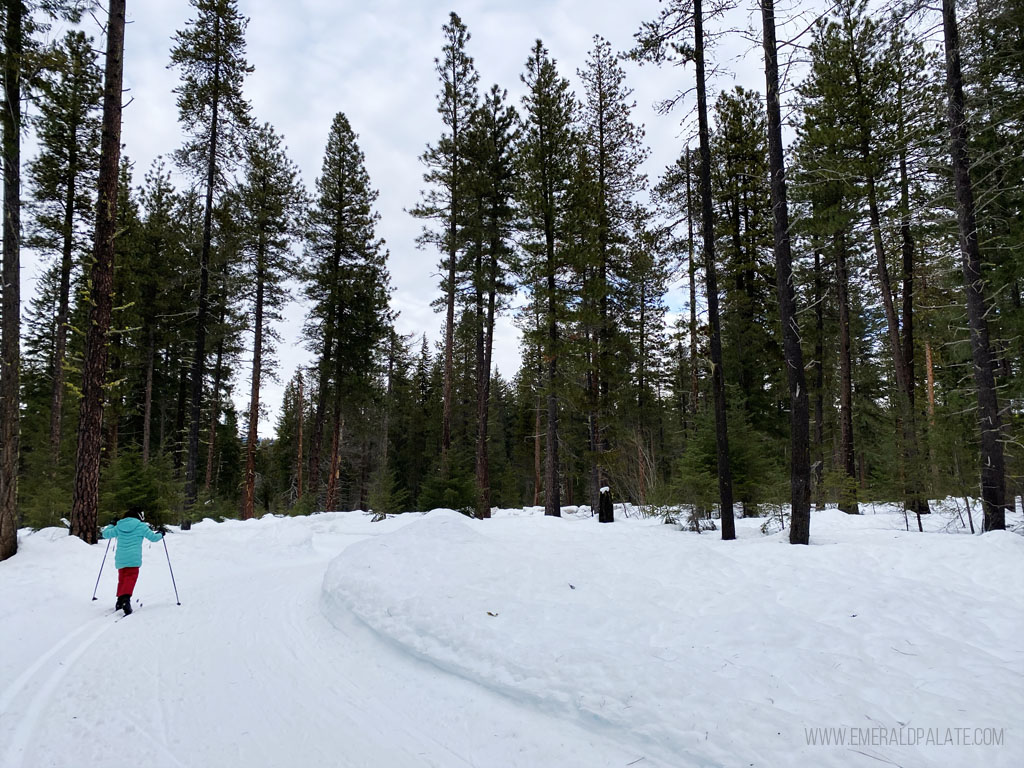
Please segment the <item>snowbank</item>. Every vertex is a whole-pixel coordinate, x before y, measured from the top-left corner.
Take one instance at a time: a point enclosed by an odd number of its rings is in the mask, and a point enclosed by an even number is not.
[[[902,532],[902,515],[849,517],[833,510],[814,514],[812,547],[791,547],[783,536],[762,537],[756,520],[740,521],[740,540],[730,543],[635,519],[603,527],[587,518],[571,520],[511,514],[480,522],[440,510],[389,534],[354,544],[331,562],[323,582],[322,609],[332,622],[342,626],[351,612],[386,639],[443,669],[498,691],[522,703],[633,740],[670,765],[867,765],[890,760],[903,764],[1012,765],[1021,757],[1021,733],[1011,717],[1024,706],[1024,656],[1019,641],[1024,613],[1024,538],[1007,532],[976,537]],[[1003,746],[963,746],[966,730],[971,740],[998,738],[1001,728]],[[846,738],[846,746],[814,746],[810,740]]]

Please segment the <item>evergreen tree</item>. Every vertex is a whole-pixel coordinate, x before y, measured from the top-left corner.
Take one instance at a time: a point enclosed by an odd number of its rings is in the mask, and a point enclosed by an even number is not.
[[[792,262],[788,205],[783,148],[774,6],[773,0],[762,0],[763,40],[765,63],[772,206],[774,214],[774,249],[781,323],[783,332],[786,368],[790,393],[791,467],[791,517],[790,540],[792,544],[809,544],[810,510],[809,424],[808,400],[797,315],[795,290],[792,280]]]
[[[92,40],[80,32],[69,32],[51,54],[54,68],[40,79],[39,114],[35,121],[39,135],[40,153],[27,168],[33,196],[32,212],[34,225],[29,244],[47,253],[59,254],[59,293],[53,325],[53,354],[48,366],[51,380],[49,452],[55,469],[60,456],[61,422],[65,384],[64,372],[71,291],[76,269],[86,249],[95,206],[91,192],[98,164],[101,76],[92,47]]]
[[[828,28],[823,23],[812,46],[811,74],[799,86],[804,119],[798,130],[796,188],[801,198],[810,204],[810,216],[800,224],[814,241],[816,253],[831,255],[834,266],[834,283],[838,317],[839,407],[839,468],[844,478],[840,481],[839,508],[850,514],[858,514],[854,431],[851,299],[851,256],[858,246],[853,226],[861,197],[853,169],[858,157],[856,127],[844,103],[848,91],[847,72],[834,66],[835,52],[829,50],[827,42]],[[823,314],[817,331],[820,341],[825,332]],[[819,285],[816,295],[820,307],[826,299]],[[817,279],[823,283],[822,266],[818,264]],[[823,368],[819,380],[819,396],[824,382]],[[824,351],[823,343],[817,356],[819,361]],[[815,420],[820,426],[823,414]]]
[[[242,520],[251,518],[254,512],[255,460],[260,412],[260,384],[264,371],[272,375],[274,343],[277,336],[270,323],[280,319],[280,311],[288,297],[284,283],[294,270],[289,253],[292,238],[295,232],[303,196],[296,167],[286,156],[282,140],[268,123],[253,130],[245,148],[244,178],[236,192],[243,242],[242,254],[246,259],[247,283],[256,290],[252,305],[253,344],[249,422],[246,444],[245,488],[241,513]]]
[[[22,99],[26,93],[27,75],[35,69],[37,47],[34,38],[40,27],[32,14],[39,6],[51,17],[62,16],[76,22],[80,10],[78,2],[55,0],[46,3],[9,0],[0,7],[0,24],[3,30],[0,48],[0,73],[2,77],[2,101],[0,105],[0,155],[3,167],[2,259],[0,265],[0,562],[17,552],[18,504],[18,479],[20,448],[20,327],[21,165]]]
[[[328,139],[321,175],[316,181],[317,197],[309,214],[303,291],[311,307],[303,333],[317,358],[318,379],[310,453],[308,482],[311,493],[319,493],[321,478],[321,445],[330,410],[333,421],[327,500],[328,508],[336,501],[339,442],[343,420],[342,393],[347,386],[353,404],[369,396],[374,348],[384,337],[389,315],[387,308],[389,285],[383,242],[376,237],[375,226],[379,216],[372,208],[378,193],[371,188],[361,149],[344,113],[335,116]]]
[[[1004,401],[1010,403],[1024,396],[1024,222],[1019,214],[1024,207],[1024,73],[1024,3],[1020,0],[977,0],[972,6],[963,6],[961,57],[964,81],[966,115],[972,127],[968,137],[980,243],[985,243],[984,258],[989,267],[989,319],[993,324],[993,351],[998,357],[998,370]],[[1020,444],[1024,435],[1024,414],[1020,408],[1004,410],[1007,509],[1012,509],[1014,495],[1020,496],[1024,507],[1024,458],[1019,450],[1010,450],[1010,446]]]
[[[618,328],[624,311],[618,296],[624,291],[629,262],[626,253],[634,234],[631,229],[637,218],[634,214],[635,197],[647,184],[639,169],[649,153],[642,144],[643,130],[632,122],[630,113],[636,102],[629,101],[632,92],[625,84],[625,74],[607,40],[596,35],[586,69],[579,72],[585,91],[580,118],[580,131],[591,167],[593,195],[592,223],[595,229],[593,248],[583,249],[584,263],[576,267],[590,274],[585,302],[592,308],[593,325],[588,376],[589,400],[592,410],[590,419],[592,468],[589,494],[591,507],[596,509],[600,489],[609,482],[601,455],[610,451],[609,421],[613,413],[613,389],[620,384],[616,359],[623,338]]]
[[[442,455],[445,461],[451,445],[453,355],[456,297],[462,271],[459,256],[465,236],[463,232],[465,211],[469,195],[468,144],[470,122],[478,101],[477,85],[479,76],[466,49],[470,36],[465,25],[457,14],[452,11],[448,24],[443,26],[444,37],[443,58],[435,59],[435,68],[443,85],[438,98],[438,110],[446,130],[435,146],[429,146],[421,159],[428,169],[423,178],[432,187],[423,194],[423,200],[411,212],[416,217],[438,222],[439,229],[425,228],[419,243],[434,245],[445,255],[441,265],[445,312],[444,384],[442,420]]]
[[[567,264],[564,239],[567,201],[572,174],[573,145],[577,140],[573,130],[576,102],[567,80],[559,75],[555,63],[538,39],[526,64],[526,73],[521,77],[528,90],[523,99],[524,127],[519,153],[520,207],[527,240],[523,246],[521,269],[525,286],[530,296],[539,323],[532,334],[546,364],[544,383],[547,413],[544,474],[545,515],[560,516],[559,397],[562,387],[558,365],[565,345],[559,336],[568,303],[564,283]]]
[[[172,380],[173,373],[162,369],[163,353],[175,347],[175,337],[180,335],[175,323],[169,323],[164,319],[176,314],[186,303],[184,275],[187,271],[188,250],[185,241],[185,230],[176,216],[182,200],[170,182],[170,173],[159,158],[146,174],[140,196],[143,217],[138,270],[135,276],[140,307],[139,343],[143,346],[140,441],[140,457],[143,464],[148,464],[154,452],[152,436],[154,419],[153,403],[163,404],[165,398],[173,400],[173,391],[161,391],[160,379]],[[163,443],[158,439],[155,452],[163,452]]]
[[[202,181],[205,192],[202,244],[199,262],[200,275],[191,379],[191,402],[185,496],[186,507],[191,507],[196,501],[200,421],[206,353],[206,340],[209,306],[209,274],[214,208],[226,172],[235,164],[244,136],[250,125],[249,105],[242,95],[242,85],[245,75],[252,71],[245,58],[245,31],[248,21],[238,9],[236,0],[189,0],[197,13],[186,29],[176,34],[170,65],[181,70],[183,82],[176,90],[180,122],[189,129],[191,137],[176,155],[180,165]]]
[[[470,210],[466,228],[467,248],[472,257],[471,272],[472,299],[475,312],[476,419],[477,423],[475,472],[477,488],[476,515],[482,518],[490,517],[491,504],[488,430],[490,421],[491,363],[495,320],[501,298],[511,292],[512,286],[505,276],[510,268],[514,186],[514,149],[518,136],[518,116],[514,107],[506,103],[507,93],[495,84],[473,115],[468,138]]]
[[[636,58],[657,63],[694,61],[695,67],[700,163],[700,191],[702,206],[703,251],[710,334],[711,379],[714,404],[718,470],[719,497],[723,540],[735,539],[732,480],[729,459],[727,415],[715,253],[715,220],[712,200],[710,139],[706,93],[704,11],[701,0],[693,0],[692,4],[681,0],[673,0],[664,7],[656,20],[645,23],[637,35],[638,43],[631,55]],[[710,15],[719,15],[728,8],[728,2],[713,5]],[[693,44],[678,42],[676,38],[692,30]],[[664,105],[669,109],[681,98],[681,94]]]
[[[981,438],[981,484],[985,531],[1005,529],[1005,469],[1001,430],[1002,424],[995,383],[993,353],[990,345],[984,284],[967,141],[967,119],[965,111],[959,32],[953,0],[943,0],[942,7],[949,130],[964,282],[971,342]]]
[[[89,543],[96,543],[99,496],[101,436],[109,332],[112,314],[115,247],[117,233],[118,181],[120,151],[125,14],[125,0],[110,0],[107,23],[107,39],[103,102],[102,131],[95,244],[89,277],[90,291],[90,308],[86,342],[74,490],[71,511],[71,532]]]
[[[921,514],[928,513],[927,500],[922,496],[915,467],[917,452],[916,416],[914,412],[913,346],[905,347],[901,338],[900,319],[896,311],[883,236],[881,206],[886,165],[892,159],[883,135],[893,121],[887,110],[887,104],[892,91],[893,76],[878,23],[866,16],[866,0],[843,0],[838,7],[839,18],[824,32],[832,45],[828,52],[830,65],[845,73],[848,83],[846,110],[850,117],[860,161],[857,172],[864,182],[881,298],[886,320],[901,413],[907,480],[905,503],[908,510]],[[904,334],[912,329],[912,317],[904,317]],[[912,296],[908,296],[905,307],[912,310]]]
[[[712,178],[716,212],[716,249],[722,280],[722,332],[728,384],[737,386],[740,404],[754,428],[766,434],[777,433],[774,404],[779,400],[779,373],[782,367],[781,346],[774,317],[778,307],[773,285],[775,271],[770,255],[772,237],[766,118],[760,94],[738,87],[731,91],[721,93],[715,107],[716,128],[712,144],[714,163]],[[745,514],[754,508],[756,498],[742,498]]]

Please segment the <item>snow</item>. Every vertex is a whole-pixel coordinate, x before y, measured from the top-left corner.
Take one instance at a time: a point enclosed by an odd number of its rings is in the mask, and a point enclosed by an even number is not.
[[[891,506],[869,507],[857,518],[831,510],[813,513],[810,547],[791,547],[785,533],[765,536],[757,519],[737,520],[738,541],[722,542],[716,532],[697,535],[630,514],[603,526],[584,508],[563,510],[563,518],[544,517],[542,509],[496,510],[492,519],[478,522],[447,509],[373,522],[362,512],[198,524],[166,539],[182,604],[177,607],[162,544],[147,544],[132,617],[111,614],[116,573],[108,556],[96,603],[89,600],[104,550],[67,536],[63,529],[21,530],[19,555],[0,565],[0,768],[44,766],[530,766],[866,766],[870,765],[1017,766],[1024,760],[1024,741],[1015,716],[1024,707],[1024,537],[1011,532],[963,536],[950,501],[917,534]],[[810,737],[847,739],[843,746],[809,745]],[[963,744],[995,738],[1001,745]]]

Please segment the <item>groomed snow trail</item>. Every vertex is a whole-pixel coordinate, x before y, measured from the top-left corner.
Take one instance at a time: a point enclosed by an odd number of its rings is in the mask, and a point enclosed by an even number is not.
[[[320,611],[321,585],[328,562],[350,543],[403,526],[402,520],[373,525],[360,515],[322,515],[299,524],[289,519],[197,525],[193,531],[167,538],[183,605],[176,606],[162,545],[147,546],[136,598],[144,607],[120,622],[111,613],[116,575],[109,556],[96,603],[88,600],[102,552],[51,530],[23,536],[22,553],[0,571],[0,618],[4,650],[0,658],[0,767],[9,768],[52,766],[122,767],[289,766],[485,767],[526,766],[659,766],[665,763],[627,743],[526,706],[415,658],[356,620],[329,623]]]

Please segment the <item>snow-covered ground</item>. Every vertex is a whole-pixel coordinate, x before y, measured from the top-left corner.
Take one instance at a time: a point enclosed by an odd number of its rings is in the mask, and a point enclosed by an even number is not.
[[[601,526],[586,513],[545,519],[539,510],[507,510],[481,522],[444,510],[374,522],[359,512],[201,524],[167,539],[182,604],[177,606],[162,544],[146,544],[134,615],[112,614],[116,575],[110,555],[101,576],[98,602],[89,600],[104,551],[54,529],[21,532],[19,555],[0,565],[0,767],[49,766],[259,766],[490,767],[603,766],[1015,766],[1024,764],[1024,537],[1010,532],[960,536],[948,513],[929,516],[924,534],[904,531],[904,518],[890,507],[865,505],[863,517],[848,517],[832,510],[813,514],[811,547],[790,547],[786,534],[762,535],[759,520],[739,520],[735,543],[634,517]]]

